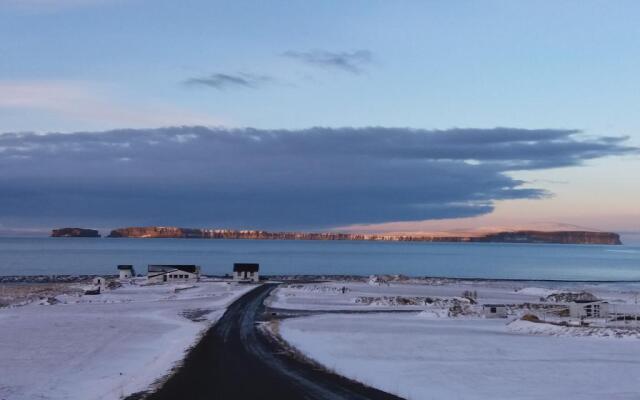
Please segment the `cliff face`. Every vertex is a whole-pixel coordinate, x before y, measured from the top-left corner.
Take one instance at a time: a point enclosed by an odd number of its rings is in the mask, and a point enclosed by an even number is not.
[[[477,242],[491,242],[514,243],[542,243],[565,244],[594,244],[617,245],[622,244],[619,235],[615,233],[607,232],[573,231],[519,231],[515,232],[501,232],[493,234],[488,234],[483,237],[475,238]]]
[[[120,228],[111,231],[108,237],[113,238],[119,238],[123,237],[134,238],[203,238],[201,229],[195,229],[172,227],[129,227],[127,228]]]
[[[80,228],[62,228],[58,229],[53,229],[50,237],[90,237],[97,238],[101,237],[97,230]]]
[[[196,229],[172,227],[130,227],[113,230],[108,237],[115,238],[127,237],[132,238],[194,238],[217,239],[289,240],[357,240],[380,241],[414,241],[437,242],[484,242],[507,243],[546,243],[569,244],[599,244],[614,245],[621,244],[618,234],[606,232],[572,231],[522,231],[491,233],[479,236],[436,236],[414,235],[390,235],[329,233],[274,232],[250,230]]]

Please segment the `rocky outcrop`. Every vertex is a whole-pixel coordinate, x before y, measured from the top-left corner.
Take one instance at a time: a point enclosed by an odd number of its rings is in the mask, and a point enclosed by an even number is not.
[[[243,239],[266,240],[356,240],[379,241],[412,241],[435,242],[485,242],[508,243],[546,243],[569,244],[601,244],[614,245],[621,244],[619,235],[615,233],[582,231],[522,231],[491,233],[477,236],[434,236],[405,234],[401,235],[351,234],[329,232],[323,233],[279,232],[272,232],[257,230],[196,229],[173,227],[129,227],[112,230],[108,237],[115,238],[191,238],[214,239]]]
[[[93,229],[75,228],[71,228],[67,228],[53,229],[50,237],[88,237],[97,238],[101,237],[98,231]]]

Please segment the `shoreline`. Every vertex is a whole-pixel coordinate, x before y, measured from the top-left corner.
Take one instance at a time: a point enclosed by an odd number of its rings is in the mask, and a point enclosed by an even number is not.
[[[367,275],[345,274],[278,274],[276,275],[262,275],[262,281],[305,282],[316,282],[340,280],[353,281],[366,281],[372,276],[397,277],[399,281],[423,281],[427,282],[435,280],[448,282],[532,282],[555,283],[583,283],[598,284],[621,283],[640,283],[640,279],[630,280],[576,280],[552,279],[497,278],[463,277],[429,276],[412,276],[396,274],[371,274]],[[18,284],[79,283],[91,281],[94,277],[103,277],[109,279],[116,279],[118,275],[110,274],[84,274],[80,275],[64,274],[51,274],[49,275],[0,275],[0,284]],[[209,275],[203,274],[202,278],[213,279],[229,279],[231,276],[221,275]]]

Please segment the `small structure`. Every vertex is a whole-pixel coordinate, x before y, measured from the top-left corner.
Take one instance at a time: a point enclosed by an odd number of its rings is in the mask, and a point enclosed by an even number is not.
[[[506,305],[502,304],[482,304],[482,315],[486,318],[506,318],[508,310]]]
[[[605,318],[609,316],[609,305],[607,302],[599,300],[575,300],[569,304],[569,311],[570,317],[575,318]]]
[[[234,263],[233,270],[233,277],[234,281],[249,282],[259,282],[259,263]]]
[[[134,277],[135,277],[135,271],[133,266],[131,265],[118,265],[117,268],[119,272],[119,279],[130,279]]]
[[[89,289],[84,290],[84,294],[92,295],[96,295],[99,294],[107,288],[107,281],[104,277],[98,276],[93,278],[92,283],[93,286]]]
[[[94,286],[105,288],[107,283],[106,279],[103,277],[97,276],[99,277],[95,277],[92,282]]]
[[[148,265],[148,273],[147,278],[150,283],[154,283],[199,280],[200,276],[200,266],[194,265]]]

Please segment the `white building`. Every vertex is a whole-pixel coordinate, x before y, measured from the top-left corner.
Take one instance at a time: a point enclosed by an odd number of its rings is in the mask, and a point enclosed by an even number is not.
[[[147,279],[151,283],[172,282],[189,281],[197,281],[200,277],[200,266],[194,265],[149,265]]]
[[[94,277],[92,282],[95,289],[89,291],[97,291],[98,294],[102,291],[106,290],[107,286],[107,282],[106,278],[98,276],[99,277]]]
[[[506,318],[508,313],[507,306],[502,304],[483,304],[482,307],[482,315],[486,318]]]
[[[132,265],[118,265],[117,268],[119,272],[119,279],[130,279],[134,277],[135,277],[135,271]]]
[[[569,309],[570,317],[575,318],[605,318],[609,316],[609,303],[599,300],[577,300],[569,303]]]
[[[235,281],[248,282],[259,282],[259,264],[255,263],[235,263],[233,269],[233,278]]]

